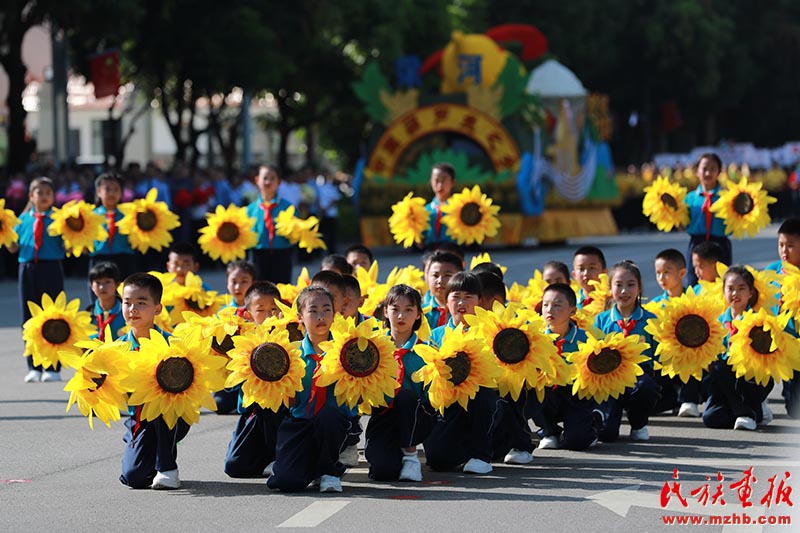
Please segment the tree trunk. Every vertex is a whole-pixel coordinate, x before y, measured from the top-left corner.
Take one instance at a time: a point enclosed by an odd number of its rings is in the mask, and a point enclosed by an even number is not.
[[[24,171],[30,159],[32,144],[26,140],[26,127],[25,123],[27,114],[22,103],[22,93],[26,86],[25,81],[26,68],[21,57],[21,49],[22,39],[16,39],[10,36],[10,48],[3,62],[3,66],[9,78],[8,94],[6,102],[8,109],[8,123],[7,127],[8,143],[8,173],[20,172]]]

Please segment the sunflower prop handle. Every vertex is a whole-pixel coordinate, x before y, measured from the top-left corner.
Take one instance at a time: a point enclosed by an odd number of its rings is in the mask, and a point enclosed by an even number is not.
[[[409,192],[403,199],[392,206],[392,214],[388,220],[389,228],[396,243],[401,245],[406,248],[423,244],[423,235],[430,227],[430,217],[429,213],[425,207],[425,199],[413,196],[413,192]]]
[[[482,192],[479,186],[475,185],[472,189],[465,188],[459,193],[454,194],[441,208],[443,216],[441,221],[447,228],[447,235],[461,245],[482,244],[487,237],[494,237],[498,233],[501,223],[497,217],[500,207],[492,204],[492,199]]]
[[[736,372],[736,376],[755,381],[760,385],[767,385],[771,379],[778,380],[790,380],[795,371],[800,371],[800,341],[785,330],[791,317],[787,312],[776,317],[764,309],[757,311],[746,311],[742,317],[733,321],[733,326],[738,329],[730,338],[727,361]]]
[[[247,216],[247,209],[230,204],[227,208],[217,205],[215,212],[206,214],[207,225],[200,230],[201,235],[198,239],[198,243],[204,253],[214,260],[220,259],[226,264],[236,260],[245,258],[247,249],[254,247],[258,241],[258,237],[253,228],[256,220]]]
[[[732,233],[735,238],[741,239],[747,236],[754,236],[771,222],[768,210],[768,206],[778,200],[770,196],[762,189],[762,182],[748,182],[747,176],[743,176],[739,183],[728,181],[728,190],[721,193],[719,199],[712,204],[711,211],[724,220],[727,232]]]
[[[162,201],[156,201],[158,192],[156,188],[151,188],[144,199],[140,199],[127,203],[120,204],[118,208],[124,215],[118,224],[120,234],[127,235],[132,247],[142,253],[146,252],[151,248],[160,251],[172,242],[172,237],[169,232],[180,225],[180,219],[176,214],[170,211],[166,203]]]
[[[0,248],[5,247],[10,247],[18,241],[18,235],[14,229],[20,222],[18,218],[12,210],[5,208],[5,198],[0,198]]]
[[[689,225],[689,214],[688,207],[684,202],[687,192],[685,188],[676,183],[671,183],[667,178],[658,176],[652,185],[644,188],[645,194],[642,205],[643,214],[648,217],[651,222],[655,224],[660,231],[669,232],[674,228]]]

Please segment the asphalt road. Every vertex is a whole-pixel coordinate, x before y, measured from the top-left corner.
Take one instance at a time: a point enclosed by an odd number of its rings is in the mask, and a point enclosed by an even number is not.
[[[367,479],[365,462],[345,475],[342,495],[321,495],[311,489],[302,494],[286,495],[268,490],[263,480],[233,480],[223,474],[223,457],[237,417],[205,413],[178,448],[182,488],[173,492],[133,491],[118,483],[124,429],[120,423],[109,429],[98,422],[93,432],[75,407],[66,414],[67,393],[62,390],[64,383],[23,384],[25,370],[15,283],[0,282],[0,363],[6,370],[0,374],[0,531],[72,531],[92,529],[257,531],[277,527],[315,527],[322,530],[353,531],[503,531],[526,530],[555,531],[674,531],[680,527],[696,531],[793,531],[793,526],[734,526],[743,511],[750,518],[787,516],[799,524],[800,491],[788,495],[794,505],[772,499],[769,509],[759,502],[769,491],[769,478],[776,475],[774,496],[781,481],[789,488],[800,488],[799,422],[787,418],[777,386],[770,397],[775,419],[771,425],[752,433],[705,429],[700,420],[661,415],[651,419],[649,443],[629,442],[625,422],[618,443],[600,445],[586,452],[536,450],[534,463],[526,466],[495,465],[494,473],[486,476],[434,473],[423,467],[424,483],[376,483]],[[571,263],[572,252],[578,244],[597,244],[605,250],[609,264],[628,257],[641,264],[647,296],[658,294],[651,258],[664,247],[685,247],[686,239],[680,235],[647,234],[583,239],[562,246],[492,251],[492,259],[508,267],[507,280],[523,282],[546,261],[556,259]],[[770,227],[759,238],[734,243],[734,258],[759,268],[774,260],[777,253],[775,227]],[[726,506],[699,503],[690,493],[708,484],[713,495],[721,472]],[[418,255],[386,250],[378,254],[383,278],[392,266],[418,261]],[[731,487],[753,466],[752,507],[742,509],[736,490]],[[674,496],[665,510],[659,501],[664,483],[678,482],[689,506],[685,509]],[[665,525],[665,520],[718,520],[710,515],[726,516],[732,525]],[[82,280],[70,279],[67,284],[68,297],[84,297],[86,286]],[[213,288],[224,291],[223,273],[217,271],[203,275]]]

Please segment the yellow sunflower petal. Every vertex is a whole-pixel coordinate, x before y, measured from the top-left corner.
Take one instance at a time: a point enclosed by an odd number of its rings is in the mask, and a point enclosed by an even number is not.
[[[645,195],[642,203],[643,214],[662,231],[669,232],[674,228],[688,225],[689,221],[688,206],[683,202],[688,190],[676,183],[671,183],[668,178],[658,176],[652,185],[644,188]]]
[[[128,203],[119,204],[118,208],[124,215],[117,225],[120,233],[128,236],[132,248],[142,253],[151,248],[159,251],[168,246],[172,241],[172,237],[169,232],[180,225],[179,217],[170,211],[165,202],[156,201],[157,195],[157,189],[151,188],[144,199],[138,199]]]
[[[492,200],[485,194],[481,192],[480,187],[476,185],[471,189],[465,188],[459,193],[454,194],[441,208],[442,212],[442,223],[446,225],[448,235],[462,245],[470,245],[475,243],[482,244],[485,238],[497,235],[501,224],[496,214],[500,211],[499,206],[492,205]]]
[[[72,360],[68,357],[63,359],[61,353],[80,355],[83,351],[75,344],[88,340],[91,335],[96,332],[96,327],[92,323],[91,314],[85,311],[76,310],[77,306],[72,306],[67,304],[65,292],[61,292],[54,302],[47,294],[43,295],[42,307],[38,306],[32,302],[28,302],[33,316],[23,324],[23,339],[25,343],[25,350],[24,355],[31,355],[35,366],[41,365],[45,368],[55,367],[60,362],[64,365]],[[77,299],[69,304],[79,301]]]
[[[0,248],[4,247],[8,247],[14,244],[18,241],[18,235],[14,229],[20,222],[18,218],[12,210],[5,208],[5,198],[0,198]]]
[[[800,342],[785,330],[790,317],[787,312],[776,317],[764,309],[757,311],[747,310],[740,319],[733,320],[733,325],[738,331],[730,336],[727,362],[734,368],[737,377],[753,380],[762,385],[766,385],[770,379],[779,380],[788,380],[792,378],[793,372],[800,369]]]
[[[247,209],[243,207],[237,207],[232,204],[225,208],[218,205],[214,213],[207,213],[207,226],[200,230],[201,235],[198,239],[198,243],[204,253],[214,260],[219,259],[226,263],[245,258],[247,249],[251,248],[257,244],[258,237],[253,228],[255,221],[247,215]]]
[[[426,201],[422,198],[413,196],[413,192],[409,192],[403,199],[392,206],[392,214],[388,220],[389,227],[395,241],[408,249],[415,244],[422,244],[423,240],[423,233],[429,229],[430,225],[430,215],[425,207]]]
[[[735,238],[741,239],[747,236],[754,236],[771,222],[767,206],[778,201],[762,189],[762,182],[749,182],[746,175],[737,183],[729,180],[727,190],[721,192],[719,199],[712,204],[711,211],[724,220],[727,232],[732,233]]]
[[[78,258],[84,251],[93,252],[95,241],[104,241],[108,238],[108,234],[104,227],[105,218],[92,210],[96,207],[83,201],[68,201],[62,208],[53,208],[51,217],[53,221],[48,228],[48,234],[52,236],[61,236],[67,251]]]

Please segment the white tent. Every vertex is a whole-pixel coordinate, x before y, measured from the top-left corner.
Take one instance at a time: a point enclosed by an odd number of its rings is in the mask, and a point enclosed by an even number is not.
[[[586,89],[574,73],[569,69],[557,61],[551,59],[543,63],[532,71],[526,86],[526,93],[531,94],[537,93],[543,98],[579,98],[586,97],[588,93]]]

